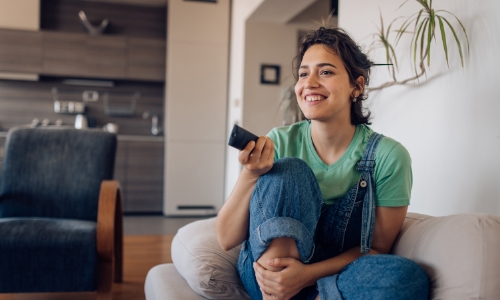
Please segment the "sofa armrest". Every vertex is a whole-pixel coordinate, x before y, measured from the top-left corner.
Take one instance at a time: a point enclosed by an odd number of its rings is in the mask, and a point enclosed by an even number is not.
[[[393,248],[393,253],[413,260],[421,265],[429,276],[431,281],[432,299],[493,299],[500,294],[500,257],[498,253],[500,246],[500,218],[492,215],[467,213],[442,217],[433,217],[409,212]]]
[[[97,223],[97,249],[99,260],[99,272],[98,293],[110,293],[112,288],[113,278],[115,282],[122,282],[123,272],[123,228],[122,205],[122,194],[119,182],[115,180],[103,180],[101,186],[99,200]]]
[[[250,300],[242,284],[237,271],[237,263],[241,246],[238,246],[228,251],[222,250],[217,240],[215,218],[208,218],[210,219],[199,220],[186,225],[179,229],[172,242],[171,248],[172,260],[178,272],[186,281],[189,286],[198,294],[208,299],[216,299],[220,300],[229,299]]]

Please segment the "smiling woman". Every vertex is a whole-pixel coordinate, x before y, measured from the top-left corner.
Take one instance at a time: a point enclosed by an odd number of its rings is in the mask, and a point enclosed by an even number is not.
[[[409,203],[412,183],[411,160],[407,150],[396,141],[376,133],[368,126],[370,113],[363,114],[364,90],[369,81],[371,62],[352,39],[343,30],[321,28],[307,34],[302,41],[297,61],[297,80],[295,91],[298,104],[308,120],[284,127],[275,128],[269,134],[249,143],[239,154],[239,161],[244,167],[233,191],[220,211],[217,220],[217,237],[222,248],[228,250],[243,242],[237,268],[246,290],[252,299],[386,299],[428,299],[429,282],[425,273],[414,261],[388,254],[403,223]]]

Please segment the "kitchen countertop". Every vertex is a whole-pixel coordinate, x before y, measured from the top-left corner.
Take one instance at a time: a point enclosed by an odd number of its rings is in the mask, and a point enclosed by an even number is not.
[[[164,142],[164,136],[152,136],[134,135],[117,135],[118,140],[123,141],[138,141],[157,142]]]

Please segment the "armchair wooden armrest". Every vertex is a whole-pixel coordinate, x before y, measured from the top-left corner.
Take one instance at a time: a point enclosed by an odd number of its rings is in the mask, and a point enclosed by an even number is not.
[[[97,249],[99,261],[99,268],[97,294],[97,299],[110,299],[112,292],[113,278],[116,283],[122,282],[123,278],[123,229],[122,206],[122,194],[119,182],[115,180],[103,180],[101,185],[99,198],[97,222]]]

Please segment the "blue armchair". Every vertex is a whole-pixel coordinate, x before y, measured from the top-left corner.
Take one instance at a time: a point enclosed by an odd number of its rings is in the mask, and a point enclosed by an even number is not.
[[[0,187],[0,293],[25,293],[95,291],[98,299],[112,299],[112,283],[122,281],[123,242],[121,194],[119,183],[112,180],[117,142],[114,134],[93,130],[78,130],[70,128],[29,128],[20,127],[9,130],[6,142]]]

